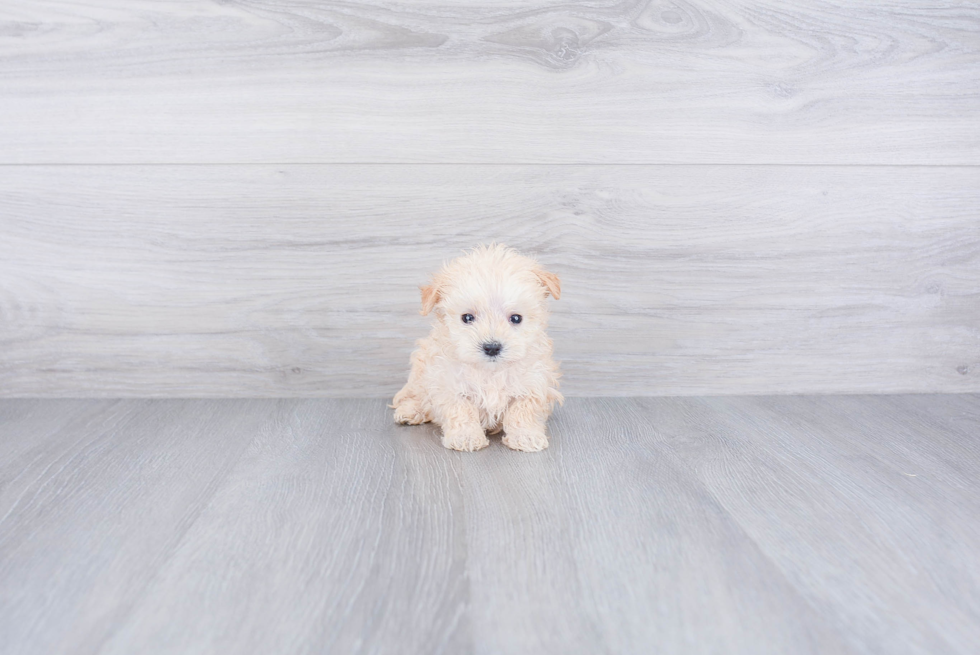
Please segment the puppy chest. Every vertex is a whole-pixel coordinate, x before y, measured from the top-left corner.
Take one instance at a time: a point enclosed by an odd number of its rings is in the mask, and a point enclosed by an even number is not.
[[[500,419],[514,396],[513,390],[508,382],[507,377],[503,375],[478,375],[466,380],[464,395],[472,401],[491,422]]]

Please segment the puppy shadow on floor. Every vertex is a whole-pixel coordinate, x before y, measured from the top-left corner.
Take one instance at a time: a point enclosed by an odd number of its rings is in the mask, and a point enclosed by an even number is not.
[[[394,438],[403,448],[422,451],[436,451],[435,454],[446,452],[441,443],[443,435],[441,428],[436,423],[428,422],[423,424],[413,425],[401,425],[394,432]],[[474,454],[497,452],[506,455],[520,456],[521,452],[505,446],[504,442],[505,432],[501,429],[495,432],[486,432],[486,438],[489,445]],[[563,436],[555,429],[550,436],[550,448],[539,452],[543,455],[559,451]],[[382,433],[385,438],[391,438],[392,433],[386,430]]]

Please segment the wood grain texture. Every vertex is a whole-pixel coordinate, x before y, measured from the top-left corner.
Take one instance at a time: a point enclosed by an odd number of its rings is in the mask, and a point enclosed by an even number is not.
[[[476,642],[489,644],[479,652],[578,653],[704,652],[757,653],[851,653],[851,641],[829,622],[825,611],[807,603],[691,473],[697,461],[680,461],[656,441],[644,406],[623,398],[604,402],[575,398],[550,423],[554,442],[544,457],[531,459],[501,450],[488,458],[462,458],[471,560],[469,566],[474,606],[486,608],[483,620],[474,624]],[[657,400],[654,406],[675,402],[700,413],[698,400]]]
[[[552,448],[535,455],[513,453],[494,439],[489,449],[470,455],[443,450],[432,426],[394,426],[384,402],[372,400],[1,401],[0,406],[0,629],[5,653],[311,653],[715,653],[972,653],[980,637],[980,452],[975,437],[980,408],[979,395],[572,399],[552,418]]]
[[[562,300],[553,304],[552,335],[566,374],[563,387],[571,395],[640,395],[826,392],[978,391],[980,367],[980,168],[524,166],[397,166],[9,167],[0,171],[0,396],[382,396],[394,393],[403,381],[413,341],[427,332],[427,319],[418,316],[418,286],[444,260],[477,243],[496,239],[535,254],[564,280]]]
[[[914,420],[892,399],[862,397],[709,399],[693,410],[685,403],[640,401],[659,441],[685,461],[699,463],[690,469],[768,560],[788,578],[809,606],[821,608],[841,634],[864,633],[864,647],[875,652],[968,652],[978,640],[980,566],[973,555],[980,533],[975,518],[979,507],[975,481],[980,455],[974,438],[935,429],[935,422]],[[881,607],[899,605],[916,616],[931,615],[928,621],[908,621],[880,614]],[[929,397],[947,416],[957,400]],[[967,592],[963,597],[950,597],[951,588]],[[944,567],[944,562],[957,562],[954,572]],[[846,586],[827,582],[847,578]]]
[[[258,402],[268,412],[274,408],[276,429],[258,436],[208,507],[145,592],[139,607],[102,647],[101,653],[164,652],[345,653],[363,652],[460,653],[468,649],[466,550],[458,458],[448,456],[436,440],[419,432],[392,430],[392,421],[382,402]]]
[[[215,3],[162,0],[71,2],[8,0],[0,10],[0,163],[233,163],[308,162],[974,164],[980,163],[980,6],[975,2],[809,2],[780,0],[664,2],[605,0],[571,4],[552,1],[420,3],[247,0]]]
[[[273,418],[268,409],[243,400],[191,404],[185,401],[141,402],[28,401],[4,405],[0,413],[0,637],[3,653],[96,652],[132,611],[160,566],[166,562],[244,450]]]

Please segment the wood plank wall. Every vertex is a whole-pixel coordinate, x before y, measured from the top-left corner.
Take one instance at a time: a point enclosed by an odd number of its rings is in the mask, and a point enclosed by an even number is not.
[[[476,243],[497,240],[535,254],[565,282],[551,325],[568,395],[931,392],[980,391],[980,3],[974,2],[560,2],[375,2],[112,0],[89,2],[9,0],[0,7],[0,396],[384,396],[399,388],[413,340],[426,332],[416,288],[443,260]]]

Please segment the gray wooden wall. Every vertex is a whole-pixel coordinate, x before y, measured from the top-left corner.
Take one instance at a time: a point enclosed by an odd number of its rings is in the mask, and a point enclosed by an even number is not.
[[[8,0],[0,5],[0,396],[380,396],[396,391],[406,371],[408,353],[428,322],[417,314],[418,286],[444,260],[481,241],[499,240],[537,255],[564,280],[552,330],[570,396],[819,392],[980,391],[980,5],[976,2],[721,2],[525,1],[381,2],[110,0],[80,3]]]

